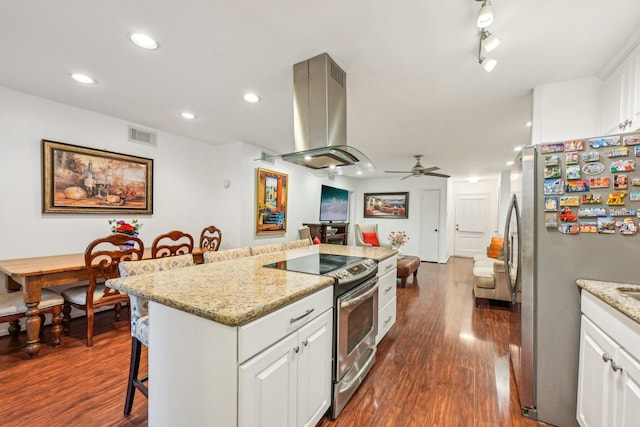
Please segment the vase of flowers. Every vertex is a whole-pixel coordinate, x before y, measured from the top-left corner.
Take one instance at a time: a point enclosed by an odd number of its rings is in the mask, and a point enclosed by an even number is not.
[[[136,237],[139,235],[139,231],[143,224],[139,223],[137,219],[134,219],[129,223],[123,220],[117,220],[113,219],[108,221],[110,225],[112,233],[119,233],[128,235]],[[121,246],[120,250],[121,249],[127,249],[134,246],[134,242],[127,242]]]
[[[393,249],[397,251],[401,256],[400,247],[404,245],[409,239],[408,235],[403,231],[391,231],[388,237],[390,242]]]

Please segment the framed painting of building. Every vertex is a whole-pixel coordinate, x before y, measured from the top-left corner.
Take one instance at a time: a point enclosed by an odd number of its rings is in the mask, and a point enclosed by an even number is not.
[[[43,213],[106,213],[149,214],[153,213],[153,160],[145,158],[78,146],[46,140],[42,140],[43,202]]]
[[[256,200],[256,235],[273,234],[286,234],[287,216],[288,182],[288,175],[274,171],[258,168],[257,173]]]

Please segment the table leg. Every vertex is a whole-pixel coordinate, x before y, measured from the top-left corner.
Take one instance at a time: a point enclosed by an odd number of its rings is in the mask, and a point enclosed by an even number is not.
[[[39,302],[26,302],[27,309],[26,312],[27,317],[26,321],[27,343],[27,355],[31,358],[36,358],[40,350],[40,326],[41,328],[40,310],[38,307]]]

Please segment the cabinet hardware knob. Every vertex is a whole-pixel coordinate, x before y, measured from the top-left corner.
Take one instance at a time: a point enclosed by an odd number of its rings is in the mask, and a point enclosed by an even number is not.
[[[307,347],[309,343],[308,340],[305,340],[301,343],[306,347]]]
[[[621,365],[619,365],[614,361],[612,359],[611,364],[611,368],[613,372],[623,371],[621,370],[623,370]]]
[[[613,360],[613,358],[607,353],[603,353],[602,356],[603,361],[606,363]]]
[[[298,347],[297,345],[296,347],[294,347],[293,351],[296,353],[298,353],[300,349],[299,345]]]
[[[389,316],[385,322],[384,321],[385,325],[389,323],[392,319],[392,316]]]
[[[308,309],[305,313],[299,316],[294,318],[290,318],[290,323],[294,323],[299,320],[305,317],[310,314],[314,311],[313,307],[312,309]]]
[[[384,292],[386,293],[390,291],[393,287],[392,286],[388,286],[390,287],[386,288]]]

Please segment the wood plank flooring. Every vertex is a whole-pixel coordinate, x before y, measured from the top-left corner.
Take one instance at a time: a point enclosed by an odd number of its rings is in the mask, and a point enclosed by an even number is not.
[[[508,355],[508,309],[497,306],[475,308],[471,280],[471,259],[454,258],[446,265],[422,263],[415,284],[408,278],[407,288],[397,288],[398,308],[397,322],[380,345],[376,364],[338,419],[321,421],[318,427],[428,426],[455,427],[532,426],[540,425],[523,417],[520,412]],[[7,337],[0,338],[0,425],[7,426],[147,426],[147,400],[137,393],[132,414],[126,418],[122,415],[128,370],[130,339],[127,315],[123,312],[123,320],[115,323],[112,311],[96,314],[95,345],[88,349],[84,343],[85,319],[73,319],[71,336],[63,338],[61,348],[51,348],[50,327],[46,328],[39,359],[27,360],[24,352],[25,334],[21,333],[17,341]],[[142,371],[146,372],[146,352],[143,352]]]

